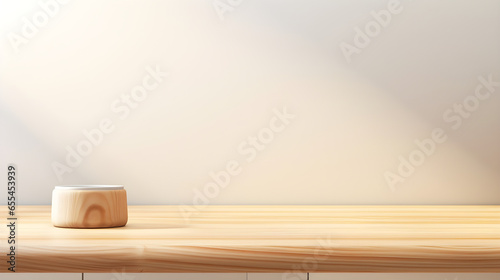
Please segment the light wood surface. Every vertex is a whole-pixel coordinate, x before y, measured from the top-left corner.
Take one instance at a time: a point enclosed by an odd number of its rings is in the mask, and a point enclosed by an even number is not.
[[[51,216],[53,225],[58,227],[81,228],[92,228],[115,227],[124,226],[127,222],[127,199],[125,190],[64,190],[54,189],[52,197],[52,212]]]
[[[97,229],[74,229],[53,227],[50,220],[50,206],[20,206],[17,211],[18,219],[18,272],[242,272],[277,272],[292,273],[317,272],[500,272],[500,206],[206,206],[199,212],[189,212],[190,217],[186,219],[178,206],[129,206],[129,222],[125,227]],[[1,236],[7,237],[7,228],[2,226]],[[0,271],[7,271],[6,263],[2,260]],[[5,237],[2,242],[3,256],[7,245]],[[2,220],[6,221],[6,211],[1,211]]]

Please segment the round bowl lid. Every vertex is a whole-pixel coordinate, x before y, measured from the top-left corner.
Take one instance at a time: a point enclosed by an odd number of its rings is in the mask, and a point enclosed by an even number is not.
[[[124,189],[123,185],[66,185],[62,186],[55,186],[55,189],[64,190],[113,190],[120,190]]]

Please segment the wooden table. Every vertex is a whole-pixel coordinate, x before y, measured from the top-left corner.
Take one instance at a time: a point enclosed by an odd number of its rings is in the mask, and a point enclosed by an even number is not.
[[[17,212],[17,272],[107,272],[114,271],[137,272],[378,272],[500,272],[500,206],[207,206],[200,209],[184,209],[177,206],[129,206],[129,221],[126,227],[103,229],[70,229],[52,227],[50,220],[50,206],[19,206]],[[7,229],[4,224],[2,231],[0,271],[6,272]],[[2,211],[2,220],[7,224],[6,211]]]

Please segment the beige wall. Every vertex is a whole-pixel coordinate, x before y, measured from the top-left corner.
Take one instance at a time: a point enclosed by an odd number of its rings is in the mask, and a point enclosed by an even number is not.
[[[19,168],[19,201],[23,204],[49,204],[52,187],[58,184],[125,184],[131,204],[189,204],[193,203],[232,204],[433,204],[441,203],[491,204],[500,202],[500,86],[480,87],[479,76],[500,82],[500,1],[402,1],[396,6],[388,1],[242,1],[219,17],[211,1],[72,1],[43,9],[36,1],[1,1],[0,16],[0,150],[2,165],[14,162]],[[398,172],[399,157],[422,156],[414,141],[429,138],[438,127],[446,137],[407,178]],[[66,161],[67,147],[84,149],[86,139],[81,131],[98,129],[103,120],[106,132],[89,153],[71,167]],[[363,29],[373,27],[374,35],[347,58],[342,50],[347,44],[356,47],[357,28]],[[209,173],[224,171],[228,162],[232,171],[228,185],[208,185],[213,180]],[[392,17],[377,31],[371,11],[386,15],[388,10]],[[453,111],[453,104],[465,101],[472,110],[461,117]],[[388,171],[405,179],[391,188],[385,179]],[[157,67],[169,77],[151,76],[146,67]],[[275,113],[284,109],[294,117],[283,121]],[[125,98],[133,94],[143,101],[127,104]],[[62,165],[69,165],[58,181],[53,164],[63,173]],[[260,134],[261,139],[254,149],[249,138]],[[125,106],[137,106],[127,116]],[[140,95],[144,80],[149,90]]]

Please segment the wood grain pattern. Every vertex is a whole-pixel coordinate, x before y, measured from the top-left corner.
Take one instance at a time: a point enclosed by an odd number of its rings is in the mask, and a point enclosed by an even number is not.
[[[125,227],[98,229],[73,229],[52,227],[50,220],[50,206],[19,206],[18,211],[18,272],[283,272],[287,273],[304,272],[500,272],[500,206],[205,206],[201,212],[187,212],[191,216],[186,220],[186,213],[177,206],[129,206],[129,222]],[[6,271],[6,263],[0,261],[1,271]],[[4,221],[6,211],[1,212]],[[2,236],[8,236],[3,228]]]
[[[52,199],[52,207],[51,216],[53,225],[59,227],[82,228],[92,228],[115,227],[124,226],[127,222],[127,199],[125,190],[66,190],[54,189]]]

